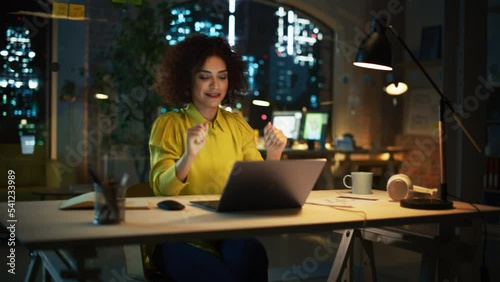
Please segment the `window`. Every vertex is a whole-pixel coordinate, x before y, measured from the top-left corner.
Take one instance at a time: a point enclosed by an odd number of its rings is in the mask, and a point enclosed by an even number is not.
[[[182,2],[178,1],[84,1],[84,19],[70,19],[68,15],[60,15],[54,20],[53,11],[54,1],[42,0],[38,1],[18,1],[17,7],[13,4],[2,18],[2,33],[0,37],[0,115],[1,142],[13,143],[21,154],[21,135],[27,135],[24,141],[28,153],[35,143],[34,155],[43,152],[35,161],[42,166],[48,165],[47,160],[54,160],[53,169],[39,167],[30,171],[47,172],[47,179],[41,176],[38,185],[67,186],[72,183],[89,181],[87,168],[91,168],[102,176],[117,180],[125,170],[131,172],[130,182],[146,182],[149,171],[147,143],[151,124],[162,109],[152,86],[155,79],[154,64],[158,62],[164,46],[177,43],[194,31],[225,37],[248,64],[248,72],[250,92],[241,103],[227,106],[240,109],[247,118],[252,100],[259,99],[271,101],[272,111],[299,111],[306,107],[311,110],[327,110],[321,108],[322,101],[332,101],[333,31],[310,15],[270,1],[215,1],[203,0]],[[37,32],[21,45],[19,40],[7,46],[6,17],[23,24],[14,25],[13,34],[23,41],[26,26],[30,32]],[[22,55],[17,55],[13,48],[20,48]],[[21,81],[9,77],[24,76]],[[10,56],[15,56],[14,61],[8,61]],[[10,12],[22,12],[15,15]]]
[[[226,37],[230,43],[234,42],[234,46],[248,64],[248,71],[250,91],[248,99],[270,100],[274,105],[275,109],[281,110],[286,109],[298,110],[304,107],[315,109],[320,108],[320,101],[331,101],[331,80],[333,44],[332,45],[333,31],[309,16],[289,8],[282,6],[252,1],[228,1],[227,5],[219,1],[196,1],[174,7],[170,10],[173,20],[166,24],[166,38],[170,44],[175,44],[193,32],[199,32],[209,35]]]
[[[3,28],[0,32],[0,115],[2,134],[0,134],[0,143],[20,143],[20,138],[25,135],[36,136],[36,144],[45,145],[45,94],[48,87],[43,83],[46,63],[43,59],[46,51],[44,44],[44,30],[33,31],[29,29],[21,17],[8,14],[5,19]]]

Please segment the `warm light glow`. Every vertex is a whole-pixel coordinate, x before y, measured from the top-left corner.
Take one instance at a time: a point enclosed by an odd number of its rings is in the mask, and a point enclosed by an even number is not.
[[[107,99],[109,98],[107,94],[100,93],[96,93],[95,96],[97,99]]]
[[[391,155],[390,153],[382,153],[381,155],[380,153],[379,159],[381,160],[388,161],[390,159]]]
[[[253,100],[252,103],[253,104],[257,106],[269,107],[270,106],[270,102],[262,100]]]
[[[393,83],[392,83],[386,87],[384,89],[385,92],[390,95],[400,95],[404,93],[408,90],[408,85],[402,82],[399,82],[397,86]]]
[[[388,71],[392,71],[393,69],[392,67],[383,65],[368,63],[356,62],[352,63],[356,66],[365,68],[372,69]]]

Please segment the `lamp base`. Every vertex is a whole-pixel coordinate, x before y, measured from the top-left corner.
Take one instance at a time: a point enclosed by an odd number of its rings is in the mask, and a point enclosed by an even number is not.
[[[412,199],[404,199],[400,201],[400,206],[402,207],[414,209],[433,210],[439,210],[452,209],[453,207],[453,202],[449,201],[444,201],[439,199],[421,198],[414,198]]]

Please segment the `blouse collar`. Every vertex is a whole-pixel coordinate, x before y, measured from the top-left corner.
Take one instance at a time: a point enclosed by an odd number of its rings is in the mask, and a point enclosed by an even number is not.
[[[196,108],[191,102],[190,104],[188,104],[186,108],[186,112],[189,117],[194,120],[196,125],[197,124],[202,123],[207,121]],[[212,128],[218,127],[223,131],[225,130],[224,129],[228,127],[226,120],[223,114],[223,111],[219,108],[215,119],[213,123],[209,122]]]

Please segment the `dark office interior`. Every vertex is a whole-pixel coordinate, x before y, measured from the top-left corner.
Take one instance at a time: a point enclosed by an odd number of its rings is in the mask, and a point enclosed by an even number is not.
[[[129,184],[147,183],[150,168],[148,145],[152,124],[159,115],[178,110],[161,102],[155,87],[155,74],[161,55],[168,48],[196,32],[227,38],[237,52],[242,55],[248,68],[249,92],[244,97],[221,107],[242,115],[255,130],[257,147],[263,149],[262,132],[267,121],[282,125],[289,141],[283,159],[328,157],[327,167],[314,186],[315,190],[345,189],[342,178],[353,170],[373,172],[373,189],[385,191],[388,179],[396,173],[406,174],[416,186],[438,188],[445,174],[449,199],[500,207],[500,32],[500,0],[419,0],[313,0],[217,0],[213,1],[153,0],[19,0],[4,6],[0,20],[0,165],[1,171],[0,202],[7,202],[9,171],[16,173],[15,202],[51,200],[65,200],[93,189],[89,168],[108,181],[117,183],[124,172],[129,172]],[[270,281],[326,281],[333,255],[312,274],[283,280],[285,270],[304,261],[312,249],[323,241],[325,234],[309,234],[305,229],[302,236],[264,237],[270,249]],[[463,258],[457,268],[463,281],[479,281],[483,235],[487,240],[486,259],[491,281],[500,280],[500,223],[498,215],[486,219],[487,235],[482,223],[464,229],[459,236],[464,243]],[[419,253],[375,244],[378,281],[418,281],[421,270]],[[383,18],[394,32],[386,32],[391,51],[392,72],[354,67],[359,46],[372,30],[373,18]],[[110,266],[103,269],[103,281],[122,281],[123,250],[110,247],[100,249],[97,261]],[[5,256],[0,260],[1,281],[22,281],[29,264],[29,250],[18,246],[16,276],[4,272]],[[440,97],[437,87],[460,118],[463,128],[446,107],[443,125],[446,133],[440,139],[439,109]],[[409,87],[404,93],[389,93],[390,83]],[[304,249],[288,253],[287,244],[300,244]],[[7,250],[7,231],[1,231],[2,250]],[[339,242],[328,237],[330,243],[337,247]],[[313,132],[317,122],[321,123],[317,132]]]

